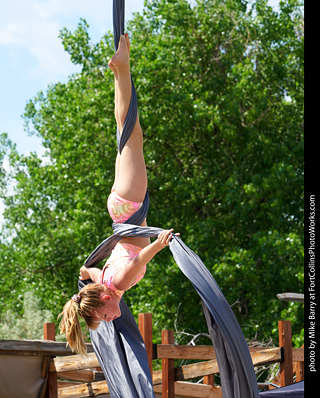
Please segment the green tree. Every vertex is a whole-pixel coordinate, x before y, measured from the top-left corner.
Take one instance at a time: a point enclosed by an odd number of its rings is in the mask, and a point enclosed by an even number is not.
[[[39,309],[40,305],[39,300],[32,291],[24,293],[23,302],[23,315],[17,319],[15,312],[11,310],[7,310],[2,318],[2,321],[0,327],[0,338],[21,339],[43,339],[43,323],[49,322],[52,317],[51,311]]]
[[[278,301],[276,294],[288,290],[299,292],[303,289],[303,22],[300,0],[280,1],[280,11],[276,12],[263,0],[257,0],[249,10],[246,0],[200,0],[193,6],[186,0],[146,1],[143,15],[136,14],[127,26],[132,42],[131,56],[132,72],[138,95],[140,118],[144,133],[151,202],[148,225],[175,228],[190,247],[199,254],[222,288],[248,338],[276,338],[275,328],[278,319],[287,313],[295,319],[294,332],[299,333],[303,323],[302,306],[291,307]],[[23,278],[18,288],[22,293],[31,284],[45,307],[57,315],[65,302],[75,291],[79,267],[99,242],[112,233],[105,203],[113,181],[116,152],[112,73],[107,70],[107,62],[113,53],[113,36],[107,33],[97,45],[90,42],[87,24],[83,19],[75,32],[61,30],[61,39],[73,62],[82,66],[82,72],[71,76],[66,84],[56,83],[30,101],[25,110],[26,131],[40,136],[47,151],[47,160],[39,159],[35,154],[25,157],[18,154],[13,147],[9,153],[12,170],[11,178],[15,181],[14,193],[6,198],[6,224],[4,233],[11,238],[2,244],[8,262]],[[145,279],[126,294],[126,300],[134,312],[149,311],[154,312],[155,330],[172,326],[180,303],[178,323],[180,329],[205,330],[199,299],[191,284],[184,278],[168,252],[161,252],[149,267]],[[9,267],[2,261],[0,267]]]

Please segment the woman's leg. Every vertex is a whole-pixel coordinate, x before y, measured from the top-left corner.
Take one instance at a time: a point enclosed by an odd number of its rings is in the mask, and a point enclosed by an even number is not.
[[[113,187],[120,196],[128,200],[138,202],[143,202],[147,187],[147,175],[143,152],[143,136],[138,117],[132,133],[121,153],[121,156],[118,152],[116,163],[116,173],[115,182]],[[131,99],[131,80],[129,60],[130,43],[127,35],[120,38],[119,47],[117,52],[112,58],[108,64],[114,73],[115,77],[115,113],[118,129],[122,132],[123,125],[127,114]]]

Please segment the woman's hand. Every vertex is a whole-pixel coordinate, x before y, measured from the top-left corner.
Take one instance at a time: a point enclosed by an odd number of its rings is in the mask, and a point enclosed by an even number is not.
[[[85,266],[82,266],[80,269],[80,274],[79,279],[81,280],[85,280],[90,279],[90,276],[88,270]]]
[[[158,236],[157,243],[163,248],[170,245],[169,244],[169,243],[172,237],[173,228],[169,230],[165,230],[161,232]],[[181,233],[177,233],[176,236],[179,236],[180,234]]]

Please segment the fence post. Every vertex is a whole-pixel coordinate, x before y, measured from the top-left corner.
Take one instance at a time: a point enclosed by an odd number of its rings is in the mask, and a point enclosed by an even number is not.
[[[208,385],[214,386],[214,375],[212,374],[213,375],[208,375],[203,377],[203,384]]]
[[[139,313],[138,318],[139,330],[145,343],[146,348],[149,367],[151,374],[151,380],[153,376],[153,365],[152,361],[153,357],[152,325],[152,313]]]
[[[288,385],[293,383],[293,367],[292,344],[291,321],[278,321],[279,337],[279,346],[283,353],[283,360],[280,364],[280,381],[281,387]]]
[[[49,372],[48,375],[46,394],[46,398],[57,398],[58,396],[58,391],[57,393],[58,388],[57,383],[57,373],[55,372]],[[44,336],[44,340],[48,340],[55,341],[55,324],[53,323],[44,323],[43,326]],[[49,358],[53,358],[55,357],[51,357]]]
[[[174,359],[162,359],[162,398],[174,398]],[[162,330],[162,344],[174,344],[174,330]]]

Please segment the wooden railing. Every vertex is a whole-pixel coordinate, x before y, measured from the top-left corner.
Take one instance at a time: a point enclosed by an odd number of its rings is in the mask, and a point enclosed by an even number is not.
[[[215,398],[222,397],[221,387],[214,385],[214,374],[219,373],[217,361],[214,350],[212,346],[186,346],[174,344],[174,334],[172,330],[162,330],[162,344],[155,345],[152,341],[152,314],[139,314],[139,328],[146,345],[149,366],[152,376],[156,397],[172,398],[176,395],[183,397],[206,397]],[[70,349],[63,343],[51,341],[0,341],[0,354],[23,355],[41,355],[49,361],[46,398],[70,398],[93,397],[103,394],[108,394],[109,390],[90,343],[87,346],[89,354],[87,359],[71,353]],[[271,348],[249,347],[254,367],[280,362],[280,379],[278,383],[283,386],[293,383],[293,375],[295,371],[297,381],[303,380],[304,350],[292,348],[291,337],[291,323],[287,321],[279,321],[279,347]],[[202,360],[202,362],[195,363],[174,368],[174,359]],[[45,339],[54,341],[54,324],[45,324]],[[162,359],[162,370],[153,372],[152,359]],[[191,383],[186,380],[203,377],[202,384]]]

